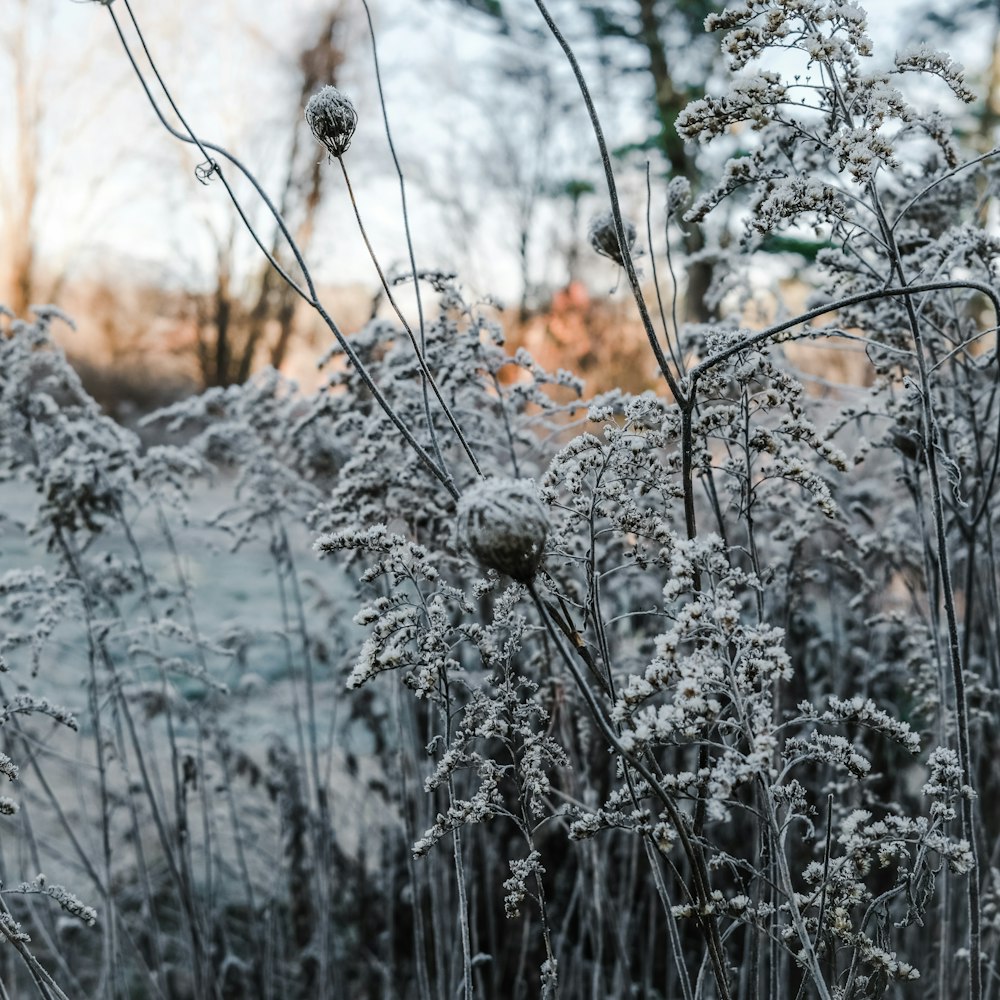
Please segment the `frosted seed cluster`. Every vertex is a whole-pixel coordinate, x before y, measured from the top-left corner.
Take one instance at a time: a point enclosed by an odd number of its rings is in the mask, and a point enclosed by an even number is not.
[[[480,482],[465,493],[459,503],[458,516],[460,534],[466,546],[484,566],[509,576],[519,583],[529,584],[541,566],[549,527],[548,517],[531,480],[496,478]]]
[[[613,215],[610,211],[596,217],[591,221],[588,231],[588,239],[592,248],[599,254],[608,258],[624,268],[625,260],[616,229]],[[623,225],[628,252],[631,252],[636,242],[637,232],[635,225],[629,221],[623,219]]]
[[[333,86],[325,86],[310,98],[305,109],[305,118],[315,138],[326,147],[331,156],[340,157],[346,152],[350,145],[358,120],[356,109],[350,99]]]

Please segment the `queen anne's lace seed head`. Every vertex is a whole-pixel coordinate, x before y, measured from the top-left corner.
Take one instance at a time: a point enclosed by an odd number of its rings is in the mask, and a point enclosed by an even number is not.
[[[324,145],[332,156],[339,158],[348,149],[357,124],[357,113],[352,101],[336,88],[328,85],[324,87],[311,97],[305,108],[305,118],[315,138]]]
[[[538,497],[532,480],[495,478],[483,481],[470,488],[461,498],[458,508],[459,529],[464,543],[482,564],[526,585],[533,579],[541,564],[549,526],[546,512]]]
[[[588,238],[591,246],[597,253],[610,259],[624,267],[625,261],[619,242],[612,212],[608,212],[596,217],[591,221],[588,232]],[[623,226],[628,250],[631,251],[636,241],[637,232],[634,224],[627,220],[623,220]]]

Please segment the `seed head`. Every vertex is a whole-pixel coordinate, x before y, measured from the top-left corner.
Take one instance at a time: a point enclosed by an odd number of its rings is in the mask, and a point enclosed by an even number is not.
[[[470,488],[462,497],[458,506],[459,530],[465,545],[483,565],[506,575],[523,584],[529,584],[541,566],[549,525],[548,519],[531,480],[498,478],[483,481]]]
[[[305,118],[315,138],[324,145],[332,156],[339,158],[348,149],[357,124],[357,112],[352,102],[336,88],[328,85],[323,87],[309,99],[305,109]]]
[[[613,215],[610,211],[593,219],[590,224],[588,234],[590,244],[597,253],[610,259],[624,267],[625,263],[615,227]],[[628,250],[631,251],[635,244],[637,233],[635,225],[629,221],[623,219],[623,225]]]

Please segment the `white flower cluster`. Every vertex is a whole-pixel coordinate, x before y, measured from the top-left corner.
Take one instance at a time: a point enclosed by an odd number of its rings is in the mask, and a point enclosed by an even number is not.
[[[25,943],[30,943],[31,940],[30,935],[23,931],[20,924],[6,911],[0,911],[0,934],[10,942]]]
[[[895,718],[883,710],[878,708],[872,700],[857,696],[847,699],[833,697],[829,699],[828,708],[824,713],[818,713],[807,703],[799,706],[801,711],[823,724],[839,724],[850,722],[866,727],[902,745],[910,753],[915,755],[919,753],[921,747],[919,734],[915,733],[906,721]]]
[[[957,753],[952,749],[945,747],[937,747],[931,754],[928,761],[930,775],[922,790],[924,795],[931,799],[930,811],[932,816],[946,822],[954,819],[957,814],[955,804],[959,798],[969,794],[967,787],[963,781],[963,776]]]
[[[790,738],[785,742],[785,753],[799,755],[803,758],[826,763],[845,769],[856,778],[863,778],[868,775],[871,769],[871,761],[846,738],[838,734],[827,734],[812,732],[805,738]]]
[[[726,133],[732,126],[748,121],[754,129],[759,131],[775,120],[776,109],[787,101],[788,93],[779,73],[763,70],[739,78],[733,81],[726,95],[717,98],[708,97],[691,102],[677,118],[677,132],[684,137],[704,142]]]
[[[450,832],[463,826],[485,822],[494,817],[498,809],[502,807],[502,799],[499,789],[499,776],[491,762],[483,762],[479,772],[481,784],[472,797],[466,800],[456,800],[450,805],[446,814],[438,813],[434,823],[412,846],[413,857],[422,857],[428,853],[436,843]]]
[[[957,97],[969,104],[977,98],[975,94],[964,82],[964,67],[946,52],[934,50],[924,42],[910,46],[897,54],[895,60],[896,69],[901,72],[913,71],[931,74],[937,76],[944,81]]]
[[[19,771],[18,768],[10,758],[2,752],[0,752],[0,774],[7,776],[9,780],[13,781],[17,779]]]
[[[504,903],[506,916],[510,919],[520,916],[520,906],[526,896],[531,895],[526,884],[528,879],[538,879],[545,874],[545,869],[541,863],[541,855],[536,851],[532,851],[526,858],[510,860],[511,877],[503,882],[503,888],[505,892]]]
[[[865,189],[885,170],[901,170],[899,143],[922,132],[936,143],[953,166],[954,154],[946,126],[932,111],[920,116],[905,100],[891,78],[911,71],[939,76],[963,101],[973,98],[962,78],[962,68],[946,55],[920,45],[898,54],[891,73],[862,73],[862,61],[873,54],[863,11],[855,4],[817,0],[747,0],[708,17],[706,27],[727,32],[722,45],[736,74],[724,95],[695,100],[680,115],[676,126],[683,137],[705,143],[747,125],[761,136],[750,152],[730,160],[714,187],[703,193],[686,218],[699,221],[720,202],[742,186],[754,186],[754,202],[747,220],[748,234],[766,235],[785,224],[807,223],[837,232],[853,215],[857,189]],[[770,49],[794,49],[803,54],[808,72],[787,80],[770,68],[748,70],[749,63],[765,59]],[[830,171],[834,164],[841,177]]]
[[[79,725],[75,715],[64,707],[54,705],[47,698],[41,698],[25,694],[17,696],[0,708],[0,727],[16,715],[42,714],[50,717],[58,723],[74,731],[78,731]]]
[[[721,12],[708,15],[704,24],[708,31],[724,30],[728,32],[722,43],[722,49],[730,54],[732,70],[738,69],[776,45],[793,45],[806,51],[813,61],[837,60],[852,64],[857,55],[865,56],[871,54],[871,42],[867,35],[867,16],[859,5],[848,0],[743,0]]]

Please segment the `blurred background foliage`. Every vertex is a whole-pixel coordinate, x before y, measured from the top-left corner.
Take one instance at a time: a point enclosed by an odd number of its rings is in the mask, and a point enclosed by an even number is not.
[[[32,302],[54,302],[78,318],[79,330],[64,344],[107,411],[125,420],[196,388],[240,383],[268,364],[310,387],[316,380],[314,360],[329,344],[228,212],[219,184],[197,184],[197,158],[157,127],[107,22],[86,5],[54,0],[11,0],[0,33],[0,138],[10,154],[0,161],[0,300],[22,315]],[[475,295],[498,295],[510,346],[527,345],[553,366],[574,367],[596,392],[618,383],[638,387],[652,377],[640,358],[643,337],[619,299],[615,266],[594,257],[585,243],[588,220],[607,207],[599,159],[573,82],[533,6],[502,0],[386,0],[373,5],[389,112],[411,195],[419,267],[457,273]],[[351,220],[343,186],[307,138],[301,108],[318,87],[331,82],[354,96],[363,120],[349,156],[381,258],[401,267],[406,255],[362,6],[347,0],[268,1],[249,12],[226,0],[205,4],[185,0],[166,10],[143,10],[155,56],[198,133],[231,148],[259,175],[312,263],[340,325],[351,332],[385,306]],[[640,248],[663,257],[662,190],[667,177],[686,176],[696,192],[719,168],[721,152],[696,151],[678,138],[673,124],[684,105],[722,80],[717,40],[703,32],[704,16],[721,5],[704,0],[609,0],[605,3],[558,1],[552,4],[590,78],[621,176],[627,211],[638,224]],[[989,149],[997,127],[1000,57],[995,3],[884,6],[871,30],[899,40],[926,38],[962,53],[979,92],[987,95],[961,125],[971,148]],[[707,293],[713,281],[713,246],[726,243],[728,221],[720,216],[716,232],[690,225],[675,251],[683,317],[696,322],[713,319],[721,303]],[[807,233],[787,233],[759,248],[771,259],[770,280],[789,281],[821,248]],[[277,232],[248,196],[263,241],[283,265],[290,265]],[[660,273],[659,284],[671,294],[671,276]]]

